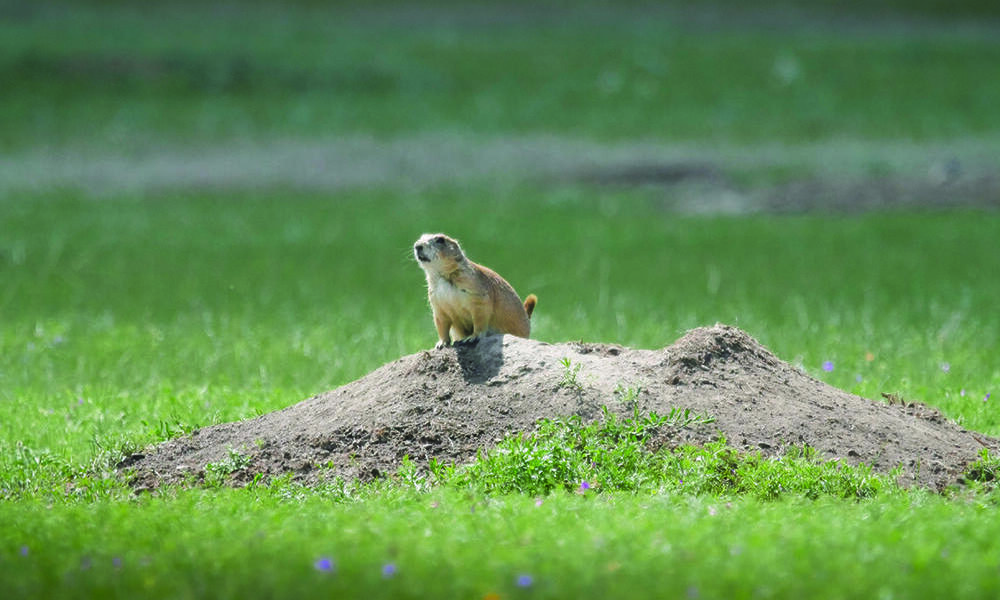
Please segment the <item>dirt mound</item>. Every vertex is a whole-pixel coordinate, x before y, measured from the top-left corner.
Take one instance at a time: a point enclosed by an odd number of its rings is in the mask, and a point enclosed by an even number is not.
[[[401,358],[352,383],[278,411],[245,421],[212,426],[128,457],[120,468],[134,471],[134,484],[139,490],[204,476],[206,464],[223,462],[231,450],[238,450],[246,464],[232,475],[236,485],[258,474],[277,475],[290,472],[308,484],[332,474],[369,479],[395,470],[405,455],[419,463],[431,458],[462,463],[472,459],[478,449],[491,447],[507,433],[530,430],[539,418],[578,415],[588,420],[600,417],[602,405],[625,416],[632,410],[619,400],[623,388],[642,388],[637,397],[639,410],[665,414],[675,407],[716,418],[715,423],[678,431],[666,444],[699,443],[724,435],[732,446],[769,455],[778,454],[788,445],[812,445],[824,458],[869,464],[883,473],[902,465],[902,482],[939,489],[955,481],[983,447],[1000,448],[998,440],[971,433],[946,420],[940,413],[923,405],[877,403],[833,388],[786,364],[744,332],[724,325],[692,330],[672,345],[660,350],[635,350],[613,345],[574,343],[552,344],[506,336],[487,337],[474,346],[425,351]]]

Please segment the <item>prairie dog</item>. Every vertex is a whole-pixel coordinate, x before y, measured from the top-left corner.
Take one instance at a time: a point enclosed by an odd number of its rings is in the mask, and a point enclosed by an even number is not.
[[[535,294],[528,295],[523,305],[513,287],[497,273],[468,259],[457,241],[443,234],[423,234],[414,245],[414,256],[426,274],[428,295],[439,340],[435,347],[440,348],[451,344],[472,342],[489,333],[508,333],[527,339],[530,332],[530,317],[537,301]]]

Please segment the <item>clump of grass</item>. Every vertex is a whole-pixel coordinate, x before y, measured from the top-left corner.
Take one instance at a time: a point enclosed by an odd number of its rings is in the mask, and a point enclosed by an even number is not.
[[[989,491],[996,490],[1000,481],[1000,457],[995,456],[990,454],[989,449],[983,448],[980,452],[979,458],[974,462],[966,467],[963,478],[965,482],[970,483],[974,486],[982,487]]]
[[[176,418],[166,419],[143,419],[139,421],[147,430],[148,436],[152,439],[167,440],[187,435],[194,431],[198,428],[197,425],[189,423],[181,419]]]
[[[125,456],[137,450],[135,443],[124,435],[111,435],[92,439],[93,455],[89,462],[76,463],[46,449],[35,449],[20,442],[8,445],[0,443],[0,456],[4,457],[0,464],[0,500],[16,500],[35,496],[49,501],[66,500],[94,501],[101,498],[116,498],[129,497],[132,493],[117,472],[117,466]]]
[[[473,487],[487,493],[513,493],[546,494],[558,489],[571,490],[599,485],[609,490],[637,491],[650,486],[657,479],[651,460],[654,455],[645,449],[650,437],[662,428],[683,428],[695,423],[709,423],[711,418],[691,414],[689,410],[674,409],[667,415],[652,413],[644,415],[635,410],[632,417],[621,419],[604,406],[602,420],[586,425],[579,416],[540,420],[536,432],[510,435],[491,451],[480,453],[473,464],[456,472],[451,482],[458,485]]]
[[[871,498],[883,493],[902,489],[895,483],[896,474],[883,475],[875,473],[870,466],[862,464],[853,466],[836,461],[822,461],[812,447],[791,447],[781,457],[765,457],[760,452],[742,453],[731,447],[723,439],[698,447],[683,447],[672,453],[662,455],[661,469],[664,476],[664,488],[696,494],[731,495],[750,496],[760,500],[776,500],[788,495],[815,499],[826,496],[854,499]]]
[[[790,495],[813,499],[823,496],[850,498],[869,498],[885,491],[898,489],[893,477],[874,473],[870,467],[820,461],[812,448],[793,448],[782,457],[766,457],[759,453],[741,453],[727,445],[724,439],[704,445],[654,450],[649,449],[651,437],[666,428],[680,429],[692,425],[712,422],[711,418],[676,409],[667,415],[641,414],[636,408],[630,417],[620,418],[604,407],[602,420],[587,424],[578,417],[540,420],[536,432],[509,435],[493,449],[479,454],[473,464],[458,468],[431,462],[430,473],[438,481],[488,494],[514,493],[544,495],[560,490],[582,493],[600,492],[653,492],[731,496],[744,495],[763,500],[774,500]],[[411,468],[404,479],[414,486]]]
[[[0,470],[0,499],[12,499],[30,491],[57,489],[59,478],[65,475],[69,468],[67,462],[47,449],[35,449],[18,441],[12,444],[0,442],[3,459]]]

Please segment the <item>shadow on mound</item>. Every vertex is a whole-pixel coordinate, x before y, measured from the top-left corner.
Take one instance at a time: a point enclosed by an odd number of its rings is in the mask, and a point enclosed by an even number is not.
[[[335,475],[366,480],[395,470],[405,455],[419,463],[433,458],[458,464],[472,460],[479,449],[491,447],[508,433],[532,430],[538,418],[577,415],[588,421],[600,417],[602,405],[623,416],[632,414],[615,393],[623,387],[642,388],[636,399],[640,411],[667,414],[673,407],[716,418],[713,424],[678,430],[665,444],[698,444],[724,436],[735,448],[777,455],[790,445],[815,447],[822,458],[867,464],[884,473],[902,466],[901,483],[938,489],[957,481],[964,467],[975,460],[982,448],[1000,449],[1000,441],[964,430],[925,405],[877,403],[831,387],[780,360],[746,333],[724,325],[694,329],[670,346],[659,350],[636,350],[613,345],[573,343],[551,344],[508,336],[491,336],[472,346],[426,351],[400,358],[351,383],[256,419],[211,426],[128,457],[119,468],[132,473],[137,490],[204,477],[206,464],[222,462],[232,449],[240,452],[249,464],[233,474],[232,483],[238,485],[258,475],[290,474],[307,484]],[[576,385],[566,385],[566,358],[576,370]]]

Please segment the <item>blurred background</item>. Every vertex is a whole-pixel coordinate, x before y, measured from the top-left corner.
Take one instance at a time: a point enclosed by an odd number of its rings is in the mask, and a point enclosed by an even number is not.
[[[418,189],[448,183],[571,185],[648,188],[667,209],[687,213],[854,211],[891,207],[998,206],[1000,135],[1000,5],[990,0],[791,0],[466,2],[158,1],[31,2],[2,0],[0,15],[0,194],[68,187],[90,194],[153,193],[167,189],[284,187],[317,192],[365,187]]]

